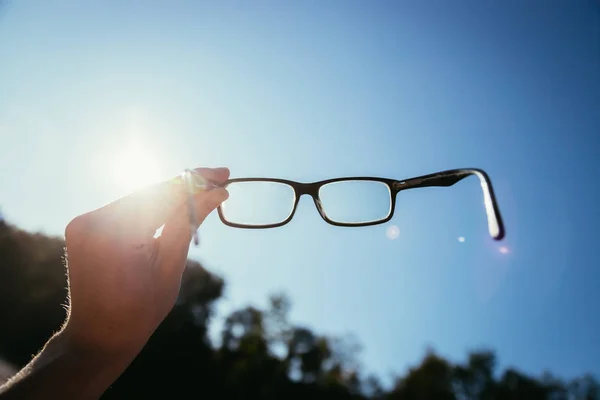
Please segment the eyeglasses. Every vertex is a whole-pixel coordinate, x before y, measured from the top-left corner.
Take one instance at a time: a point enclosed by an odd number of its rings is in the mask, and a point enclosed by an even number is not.
[[[390,220],[394,214],[397,194],[401,191],[425,187],[449,187],[469,176],[474,175],[479,178],[484,198],[484,205],[487,216],[489,233],[494,240],[501,240],[506,234],[491,182],[487,173],[480,169],[454,169],[402,180],[372,177],[350,177],[331,179],[310,183],[302,183],[283,179],[267,178],[240,178],[230,179],[220,186],[226,187],[230,197],[218,207],[218,215],[224,224],[237,228],[262,229],[280,227],[290,222],[295,213],[301,195],[310,195],[322,219],[331,225],[349,227],[360,227],[381,224]]]

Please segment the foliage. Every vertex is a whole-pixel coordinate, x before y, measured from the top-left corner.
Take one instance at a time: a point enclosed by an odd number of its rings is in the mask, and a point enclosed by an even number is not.
[[[221,334],[221,344],[216,347],[210,343],[207,333],[215,302],[222,296],[224,281],[202,267],[198,262],[189,260],[177,304],[149,341],[144,349],[125,372],[104,395],[105,399],[165,397],[172,398],[291,399],[446,399],[450,400],[557,399],[600,399],[600,386],[592,376],[587,375],[566,383],[546,372],[538,378],[528,376],[514,369],[498,372],[495,353],[485,349],[473,351],[464,363],[453,363],[429,350],[419,364],[397,379],[392,388],[386,390],[376,376],[363,376],[359,359],[360,345],[354,337],[334,338],[320,335],[305,327],[296,325],[289,318],[291,300],[281,293],[272,295],[266,310],[248,307],[233,311],[226,319]],[[0,357],[17,366],[25,365],[65,319],[66,277],[62,258],[64,242],[60,239],[25,232],[0,220]]]

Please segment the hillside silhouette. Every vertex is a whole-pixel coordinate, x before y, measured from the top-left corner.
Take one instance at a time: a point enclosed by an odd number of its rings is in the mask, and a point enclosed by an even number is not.
[[[203,399],[391,399],[486,399],[600,399],[600,385],[590,374],[568,382],[545,372],[539,377],[528,376],[515,369],[498,371],[494,351],[484,349],[468,354],[465,363],[454,363],[429,350],[419,364],[397,379],[392,388],[384,388],[376,376],[364,376],[360,369],[359,347],[353,339],[327,337],[288,320],[292,301],[283,294],[273,294],[266,309],[246,307],[233,311],[225,320],[219,345],[211,344],[207,334],[214,312],[214,304],[222,295],[225,285],[224,279],[206,270],[198,261],[189,260],[177,304],[129,368],[105,393],[104,399],[168,398]],[[63,240],[37,233],[26,232],[0,219],[0,358],[18,368],[25,365],[64,321],[66,300],[66,278],[63,260]]]

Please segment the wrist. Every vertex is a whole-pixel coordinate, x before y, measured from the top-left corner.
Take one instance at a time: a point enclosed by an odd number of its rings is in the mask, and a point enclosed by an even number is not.
[[[134,348],[134,346],[125,346],[117,348],[108,348],[87,340],[78,335],[76,335],[66,326],[51,339],[56,349],[64,356],[81,360],[94,367],[100,369],[126,368],[138,354],[141,348]]]
[[[138,352],[121,350],[117,351],[101,348],[79,340],[70,334],[69,330],[65,328],[55,335],[48,343],[45,349],[50,355],[48,368],[55,368],[59,371],[63,371],[65,375],[70,375],[76,383],[70,388],[73,392],[65,394],[64,398],[71,398],[71,394],[80,393],[89,394],[89,399],[96,399],[124,372],[136,356]]]
[[[105,352],[72,339],[67,330],[63,329],[49,340],[39,354],[4,387],[0,390],[4,399],[42,399],[53,398],[87,400],[99,399],[105,391],[123,372],[135,357],[134,353],[113,353]]]
[[[99,327],[92,321],[88,319],[74,319],[70,315],[65,324],[61,330],[57,335],[61,344],[72,351],[82,355],[96,359],[100,362],[104,362],[104,360],[118,360],[122,362],[131,362],[143,348],[148,339],[138,334],[130,334],[127,329],[120,329],[116,326],[106,327],[106,325]]]

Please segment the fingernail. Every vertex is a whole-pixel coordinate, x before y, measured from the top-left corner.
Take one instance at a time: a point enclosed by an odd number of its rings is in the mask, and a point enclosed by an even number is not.
[[[229,169],[226,167],[211,168],[207,167],[199,167],[194,169],[197,172],[202,174],[202,173],[210,171],[215,172],[224,172]]]

